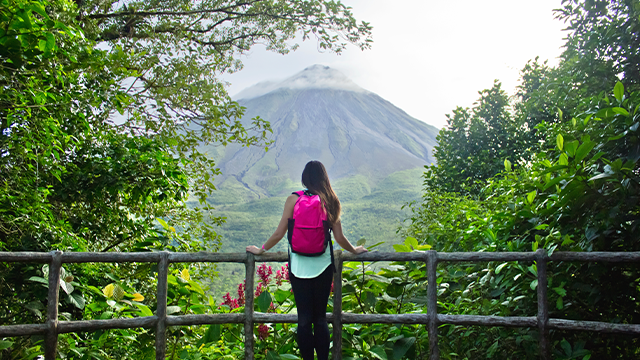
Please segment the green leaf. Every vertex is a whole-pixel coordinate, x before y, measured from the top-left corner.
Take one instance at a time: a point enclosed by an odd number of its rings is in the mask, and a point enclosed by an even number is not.
[[[69,283],[65,282],[63,278],[61,278],[60,281],[60,286],[67,295],[69,295],[74,291],[74,287]]]
[[[561,124],[563,121],[563,113],[561,109],[560,108],[556,108],[558,109],[558,117]]]
[[[552,179],[544,185],[543,190],[544,191],[553,186],[554,186],[563,180],[565,180],[569,178],[569,176],[567,175],[561,175],[563,176],[559,176]]]
[[[383,360],[388,360],[387,355],[383,346],[381,345],[374,345],[370,350],[371,354],[378,359]]]
[[[364,238],[362,238],[358,240],[356,244],[358,245],[356,246],[364,246],[366,243],[366,239]]]
[[[501,264],[497,267],[496,268],[495,273],[498,274],[499,274],[504,267],[509,263],[507,262]]]
[[[566,153],[561,153],[558,161],[559,165],[568,165],[568,157]]]
[[[84,309],[85,305],[85,300],[82,295],[76,292],[69,295],[68,294],[68,298],[69,302],[79,309]]]
[[[624,101],[623,100],[624,92],[624,87],[623,85],[619,80],[614,87],[614,97],[620,102]]]
[[[561,342],[561,346],[562,348],[565,352],[568,357],[571,357],[572,355],[572,350],[571,346],[568,342],[567,340],[563,339]]]
[[[292,292],[283,290],[278,288],[274,294],[275,299],[279,304],[283,304],[285,301],[291,297],[292,297],[293,293]]]
[[[557,147],[561,152],[563,149],[564,140],[563,137],[560,133],[559,135],[558,133],[556,141],[557,145]]]
[[[404,338],[397,340],[393,346],[393,358],[396,359],[402,359],[402,358],[411,347],[415,343],[416,339],[415,337],[407,337],[409,338]]]
[[[217,342],[221,337],[221,328],[220,324],[213,324],[208,327],[208,328],[203,338],[205,343]]]
[[[579,145],[579,143],[576,139],[572,141],[565,144],[565,149],[568,155],[572,157],[574,157],[577,149]]]
[[[629,112],[625,109],[620,107],[614,107],[612,110],[616,113],[626,116],[629,116]]]
[[[505,159],[504,164],[505,170],[507,171],[511,171],[512,169],[511,162],[507,159]]]
[[[596,144],[595,142],[591,141],[587,141],[582,143],[576,152],[576,154],[575,158],[576,162],[581,162],[595,146]]]
[[[272,298],[271,295],[268,291],[263,291],[260,295],[256,300],[257,305],[260,312],[267,312],[272,302]]]
[[[375,294],[372,293],[368,291],[366,293],[365,291],[364,301],[365,305],[366,305],[371,308],[374,308],[377,302],[377,298],[376,298]]]
[[[381,241],[383,242],[379,242],[373,245],[367,247],[368,250],[372,250],[371,249],[386,243],[387,242]]]
[[[153,316],[153,312],[146,306],[142,304],[134,304],[140,309],[142,316]]]
[[[407,237],[404,242],[406,246],[410,248],[417,249],[419,245],[417,241],[418,240],[413,237]]]
[[[41,277],[35,276],[33,276],[28,279],[29,281],[33,281],[38,282],[44,284],[48,286],[48,280]]]
[[[396,252],[411,252],[411,249],[408,247],[404,245],[400,244],[394,244],[393,247]]]
[[[271,350],[267,350],[266,360],[280,360],[280,357],[275,351]]]
[[[532,204],[536,196],[537,192],[536,191],[532,191],[527,194],[527,202],[530,204]]]
[[[299,357],[292,354],[279,354],[279,355],[281,359],[292,360],[297,360],[301,359]]]
[[[160,218],[157,218],[158,223],[160,223],[162,227],[166,230],[170,229],[169,228],[169,225],[164,220]]]
[[[180,312],[181,311],[181,307],[179,306],[168,306],[167,309],[167,315],[168,315]]]
[[[393,282],[387,286],[386,292],[390,297],[395,298],[401,296],[404,290],[403,286],[394,282]]]
[[[111,319],[114,313],[110,311],[105,311],[100,315],[100,319]]]
[[[536,279],[534,280],[530,283],[530,288],[533,290],[535,290],[538,284],[538,280]]]
[[[46,42],[45,51],[52,51],[55,47],[55,39],[53,35],[54,34],[48,33],[46,35]]]
[[[4,340],[0,340],[0,351],[3,350],[10,348],[12,345],[13,347],[14,342]]]
[[[603,173],[599,174],[590,178],[586,181],[591,181],[600,179],[604,179],[612,176],[614,174],[606,173]]]

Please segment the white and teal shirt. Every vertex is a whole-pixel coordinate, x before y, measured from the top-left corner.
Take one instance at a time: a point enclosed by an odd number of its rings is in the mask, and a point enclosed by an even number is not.
[[[289,249],[290,253],[290,271],[298,278],[308,279],[318,277],[331,263],[331,245],[328,245],[325,251],[322,255],[313,257],[301,255],[294,253]]]

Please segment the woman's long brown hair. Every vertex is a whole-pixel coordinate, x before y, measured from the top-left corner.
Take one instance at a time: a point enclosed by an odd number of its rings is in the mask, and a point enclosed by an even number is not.
[[[318,195],[322,201],[327,212],[327,220],[332,226],[340,219],[341,205],[339,200],[332,188],[324,165],[319,161],[314,161],[307,162],[302,174],[302,184],[313,193]]]

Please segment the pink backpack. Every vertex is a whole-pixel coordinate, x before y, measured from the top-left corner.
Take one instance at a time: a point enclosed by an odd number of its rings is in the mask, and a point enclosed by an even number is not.
[[[292,193],[300,196],[294,206],[293,216],[288,223],[288,238],[292,252],[306,256],[319,256],[323,254],[327,247],[331,243],[330,226],[326,214],[319,196],[306,191],[300,191]]]

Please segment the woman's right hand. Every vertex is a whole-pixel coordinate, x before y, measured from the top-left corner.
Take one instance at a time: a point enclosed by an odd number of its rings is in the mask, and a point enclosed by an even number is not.
[[[255,246],[251,245],[246,247],[246,251],[252,253],[256,255],[260,255],[265,252],[262,248],[259,248]]]
[[[367,252],[368,250],[362,246],[358,246],[356,247],[355,247],[353,252],[351,253],[358,254],[359,254]]]

